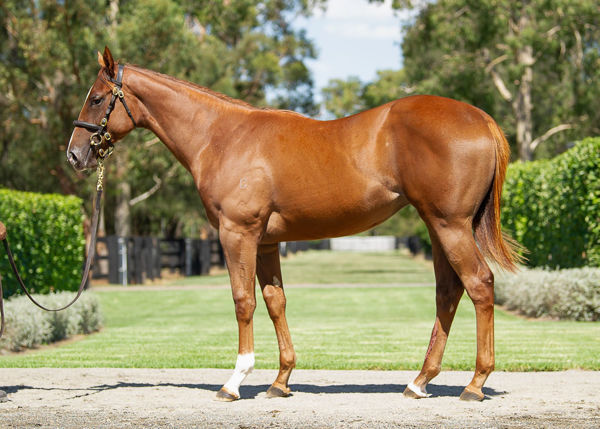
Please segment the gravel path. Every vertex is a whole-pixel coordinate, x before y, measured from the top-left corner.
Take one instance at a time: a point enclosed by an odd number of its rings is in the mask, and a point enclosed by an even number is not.
[[[583,371],[511,373],[496,372],[491,375],[484,389],[488,399],[480,403],[463,402],[458,400],[462,388],[470,379],[473,373],[460,371],[442,372],[428,388],[433,397],[420,400],[404,398],[401,392],[417,373],[410,371],[329,371],[295,370],[291,379],[292,397],[268,399],[264,393],[277,374],[272,370],[255,370],[240,389],[243,399],[233,403],[222,403],[213,400],[216,392],[231,374],[230,370],[204,369],[20,369],[0,369],[0,388],[8,391],[8,401],[0,404],[0,427],[81,428],[91,427],[114,428],[186,428],[190,427],[277,428],[291,427],[314,428],[433,427],[542,428],[600,428],[600,372]]]

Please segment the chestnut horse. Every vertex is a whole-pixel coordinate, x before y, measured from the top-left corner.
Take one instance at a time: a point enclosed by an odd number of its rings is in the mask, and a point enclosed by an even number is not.
[[[194,84],[131,65],[118,65],[107,48],[97,57],[101,68],[81,111],[73,133],[67,149],[68,159],[76,169],[95,168],[100,154],[138,125],[153,131],[192,175],[212,226],[218,229],[229,272],[239,332],[238,358],[233,375],[216,395],[219,400],[231,401],[239,398],[239,386],[254,366],[253,321],[256,276],[276,332],[280,354],[280,372],[268,391],[268,396],[289,396],[288,380],[297,360],[285,316],[286,300],[281,276],[278,242],[316,239],[354,234],[376,226],[409,203],[415,207],[426,224],[431,236],[436,283],[436,318],[421,372],[403,393],[411,398],[427,397],[426,385],[440,372],[442,357],[453,318],[464,289],[475,305],[477,329],[476,371],[460,399],[483,400],[482,386],[494,367],[493,291],[494,277],[484,258],[490,258],[504,268],[513,270],[518,257],[513,243],[502,238],[499,213],[500,197],[510,150],[502,132],[492,118],[479,109],[457,101],[433,96],[412,96],[339,120],[317,121],[290,111],[258,108]],[[108,140],[96,134],[90,147],[90,125],[103,122]],[[111,94],[121,90],[122,103],[111,102]]]

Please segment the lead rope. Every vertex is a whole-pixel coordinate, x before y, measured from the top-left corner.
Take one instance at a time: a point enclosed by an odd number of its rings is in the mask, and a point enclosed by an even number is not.
[[[60,308],[54,309],[47,308],[35,300],[29,292],[20,275],[12,254],[7,238],[7,232],[4,224],[0,221],[0,241],[2,241],[9,260],[10,265],[21,289],[34,304],[45,311],[57,312],[66,309],[75,303],[81,295],[87,282],[88,277],[95,254],[97,230],[103,190],[104,166],[104,158],[98,158],[98,176],[96,189],[97,191],[93,216],[92,223],[91,239],[89,244],[85,266],[77,294],[73,300],[68,304]],[[2,337],[5,327],[5,319],[3,301],[3,292],[0,274],[0,317],[1,321],[0,332],[0,338]]]

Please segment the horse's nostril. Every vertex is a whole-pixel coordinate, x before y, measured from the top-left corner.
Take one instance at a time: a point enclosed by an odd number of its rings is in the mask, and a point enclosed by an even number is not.
[[[78,163],[78,159],[75,154],[71,151],[70,151],[68,155],[68,159],[71,164],[73,165],[77,165]]]

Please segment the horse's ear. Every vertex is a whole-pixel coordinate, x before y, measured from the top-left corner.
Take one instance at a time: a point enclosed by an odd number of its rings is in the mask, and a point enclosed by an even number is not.
[[[115,63],[112,55],[108,47],[106,45],[102,57],[102,59],[104,63],[104,67],[106,68],[108,73],[110,77],[114,78],[115,76]]]
[[[103,58],[103,55],[98,51],[97,53],[98,63],[102,68],[106,67],[106,65]]]

